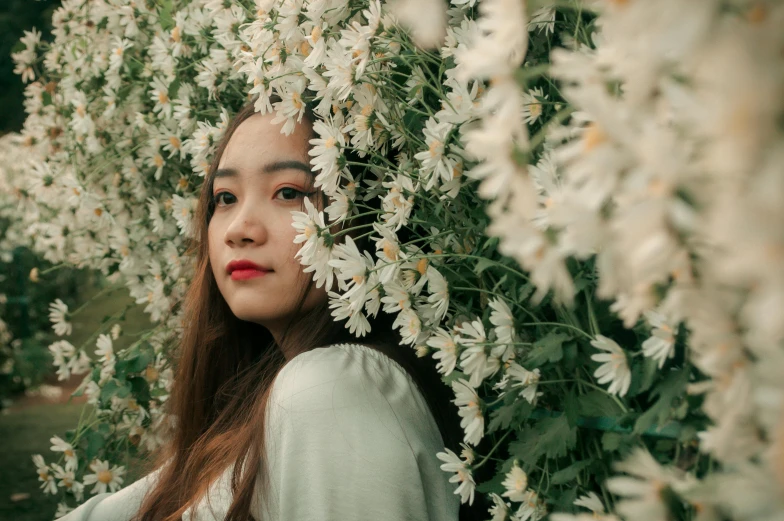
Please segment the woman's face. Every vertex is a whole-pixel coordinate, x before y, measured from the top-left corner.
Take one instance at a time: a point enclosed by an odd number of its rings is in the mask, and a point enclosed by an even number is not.
[[[281,135],[279,124],[271,124],[274,114],[261,115],[257,113],[247,119],[237,128],[227,144],[215,175],[213,189],[214,212],[208,227],[209,258],[218,287],[232,311],[239,319],[253,322],[266,326],[277,340],[288,322],[293,318],[298,299],[310,279],[295,256],[300,245],[293,243],[297,231],[292,226],[292,210],[300,210],[312,175],[308,153],[311,127],[308,123],[299,124],[290,136]],[[308,311],[327,299],[326,288],[313,285],[301,311]],[[228,265],[233,261],[248,261],[271,271],[259,276],[258,272],[239,269],[230,274]],[[318,208],[317,198],[311,198]]]

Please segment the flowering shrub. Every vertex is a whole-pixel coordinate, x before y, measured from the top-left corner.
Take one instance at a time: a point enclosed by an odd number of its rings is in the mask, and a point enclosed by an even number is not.
[[[14,395],[26,390],[33,391],[53,372],[52,361],[47,347],[54,335],[51,331],[50,317],[59,312],[60,307],[65,305],[59,297],[71,301],[76,295],[76,290],[86,280],[86,273],[75,269],[61,268],[45,276],[39,275],[51,269],[50,264],[33,251],[34,237],[28,234],[17,217],[20,212],[20,194],[16,186],[25,174],[25,155],[20,143],[20,135],[8,134],[0,137],[0,233],[0,408],[7,406]]]
[[[145,2],[69,0],[54,15],[55,45],[42,45],[31,32],[16,59],[20,70],[30,70],[23,141],[38,162],[19,187],[29,210],[19,217],[39,238],[36,247],[52,261],[98,269],[127,287],[157,325],[125,351],[115,352],[112,333],[96,332],[97,360],[82,387],[100,420],[53,440],[57,463],[35,458],[45,491],[62,495],[61,513],[88,494],[121,486],[128,455],[160,446],[161,406],[172,385],[168,347],[183,327],[179,305],[190,274],[183,250],[199,185],[230,115],[249,98],[260,112],[274,112],[288,134],[310,103],[318,117],[311,163],[331,204],[323,211],[294,212],[300,261],[329,292],[332,314],[360,338],[369,329],[368,314],[394,313],[405,345],[434,363],[453,389],[464,432],[463,451],[438,453],[462,502],[482,502],[493,519],[618,519],[774,519],[782,513],[781,422],[782,260],[781,177],[781,34],[782,8],[770,1],[641,2],[454,0],[444,14],[439,2],[318,0],[224,2],[220,0]],[[375,251],[359,252],[352,240],[335,246],[330,225],[373,210],[378,218],[365,232],[375,241]],[[79,367],[85,350],[62,340],[50,347],[62,372]],[[430,17],[412,15],[421,3]],[[365,204],[378,196],[380,212]]]

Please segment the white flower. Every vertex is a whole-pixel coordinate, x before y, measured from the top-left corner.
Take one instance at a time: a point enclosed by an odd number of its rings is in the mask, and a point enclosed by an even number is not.
[[[426,341],[427,345],[436,349],[432,357],[438,361],[436,368],[439,372],[445,376],[449,376],[455,368],[457,361],[457,348],[454,337],[447,331],[439,327],[434,334]]]
[[[118,339],[122,331],[122,327],[118,324],[117,323],[112,326],[112,327],[110,331],[112,339],[114,340]]]
[[[492,309],[489,320],[495,326],[494,330],[496,335],[497,343],[507,345],[508,348],[501,357],[502,361],[506,362],[514,352],[515,333],[514,322],[514,318],[511,311],[506,302],[494,296],[487,305]]]
[[[177,226],[181,231],[181,234],[187,237],[190,237],[194,230],[193,223],[193,212],[195,208],[198,200],[194,197],[188,198],[184,198],[176,194],[172,194],[172,215],[175,219]]]
[[[540,99],[547,99],[547,95],[543,95],[542,89],[537,87],[522,94],[524,102],[523,113],[524,121],[529,125],[537,121],[542,114],[543,108]]]
[[[394,226],[394,231],[397,231],[408,223],[410,214],[414,207],[414,197],[417,191],[410,177],[401,173],[395,176],[393,180],[388,182],[384,182],[383,186],[389,190],[383,198],[382,205],[384,212],[382,218],[389,227]]]
[[[59,518],[64,516],[70,512],[74,510],[74,508],[69,506],[65,502],[61,502],[57,504],[57,509],[55,514],[55,518]]]
[[[427,300],[430,304],[434,306],[435,314],[435,320],[439,322],[445,317],[449,306],[449,291],[447,281],[439,271],[431,265],[427,267],[428,290],[430,293]]]
[[[78,460],[73,447],[71,444],[66,442],[56,435],[49,439],[52,444],[50,449],[54,452],[62,452],[65,458],[65,469],[69,471],[75,471],[78,466]]]
[[[587,495],[581,496],[572,503],[577,506],[581,506],[590,510],[596,514],[603,514],[605,511],[604,506],[601,500],[596,493],[591,491]]]
[[[331,120],[326,122],[319,120],[313,124],[313,130],[318,134],[320,138],[310,139],[312,147],[308,153],[312,158],[310,162],[314,170],[318,172],[313,186],[317,187],[321,186],[325,194],[331,195],[336,192],[340,178],[340,170],[338,162],[345,144],[345,138],[339,127],[335,126]]]
[[[547,513],[546,508],[536,492],[529,490],[523,494],[524,498],[520,506],[511,519],[511,521],[537,521],[543,518]]]
[[[445,155],[445,145],[447,137],[454,127],[452,123],[440,123],[431,117],[426,123],[426,127],[424,131],[425,138],[425,142],[429,147],[427,151],[417,153],[414,157],[420,161],[422,165],[422,171],[425,182],[425,189],[430,190],[437,179],[441,179],[445,182],[452,180],[452,173],[454,165],[451,159]]]
[[[330,300],[329,307],[333,310],[331,314],[337,320],[343,320],[348,318],[347,325],[351,333],[358,337],[362,337],[371,329],[368,321],[362,312],[364,301],[352,301],[343,297],[336,293],[329,291]]]
[[[92,494],[104,493],[108,491],[113,492],[120,488],[124,480],[122,476],[126,473],[124,466],[110,466],[108,461],[95,460],[88,466],[93,473],[84,475],[83,484],[88,485],[95,483],[95,487],[91,491]]]
[[[373,261],[369,252],[360,253],[355,243],[351,237],[347,235],[343,244],[337,244],[333,247],[332,258],[329,262],[329,265],[336,269],[336,276],[341,283],[341,288],[349,290],[342,296],[345,298],[352,298],[353,294],[357,294],[356,299],[361,301],[364,305],[364,299],[367,288],[367,276],[369,271],[373,266]],[[344,283],[350,281],[348,285]]]
[[[42,483],[40,487],[46,494],[57,494],[57,485],[51,471],[50,467],[44,463],[43,457],[37,454],[32,456],[33,461],[37,468],[39,479]]]
[[[393,324],[393,328],[400,328],[401,341],[403,344],[414,345],[418,340],[421,333],[421,320],[418,315],[411,307],[400,310]]]
[[[489,509],[489,513],[493,516],[489,521],[506,521],[508,517],[510,510],[510,504],[504,501],[502,497],[495,493],[491,493],[490,495],[493,502],[493,506]]]
[[[516,461],[515,461],[510,471],[506,474],[506,478],[502,484],[507,490],[502,495],[509,498],[511,501],[520,502],[525,500],[528,498],[524,495],[528,487],[528,477]]]
[[[482,438],[484,434],[484,417],[481,410],[480,404],[480,400],[475,390],[469,384],[466,380],[461,378],[453,382],[451,386],[457,398],[453,401],[459,408],[458,412],[461,418],[461,426],[465,432],[464,441],[472,445],[476,446]]]
[[[650,310],[643,313],[653,328],[652,336],[645,340],[642,345],[643,355],[658,361],[658,369],[662,368],[667,358],[674,356],[675,336],[677,329],[668,324],[667,319],[664,315],[655,311]]]
[[[595,340],[590,343],[596,348],[608,352],[591,356],[592,360],[603,363],[593,374],[598,378],[598,383],[602,384],[610,382],[608,393],[624,396],[628,390],[631,382],[631,374],[625,353],[621,347],[614,341],[602,335],[597,335]]]
[[[58,380],[62,381],[68,379],[71,373],[71,363],[70,359],[75,355],[75,347],[69,342],[65,340],[57,341],[48,346],[48,348],[53,357],[53,362],[57,369]]]
[[[467,347],[461,354],[460,359],[461,368],[470,376],[469,382],[472,387],[478,387],[484,379],[496,373],[501,368],[500,354],[506,350],[506,346],[496,346],[491,348],[488,344],[484,327],[481,321],[477,319],[472,322],[467,321],[455,328],[460,335],[456,337],[456,342]]]
[[[300,248],[294,258],[300,258],[301,265],[311,265],[319,249],[319,238],[321,231],[326,228],[322,213],[317,210],[309,198],[305,198],[304,203],[306,208],[306,212],[296,211],[291,212],[293,220],[292,225],[298,233],[294,240],[295,244],[305,243]]]
[[[68,314],[68,306],[59,298],[49,305],[49,318],[53,325],[53,329],[58,336],[70,335],[72,331],[72,324],[65,319]]]
[[[83,493],[84,485],[75,478],[74,470],[67,470],[56,464],[52,464],[52,468],[54,472],[54,478],[58,481],[57,485],[64,488],[75,496],[76,501],[81,502],[83,499]]]
[[[618,470],[634,476],[617,476],[609,478],[606,483],[609,491],[623,498],[615,504],[617,512],[627,519],[658,520],[663,521],[669,518],[669,510],[664,501],[663,492],[665,488],[676,481],[673,473],[659,465],[647,450],[637,446],[626,460],[614,466]]]
[[[520,394],[529,403],[534,404],[537,397],[542,393],[537,393],[537,384],[540,378],[540,372],[539,368],[529,371],[515,362],[511,362],[509,367],[506,372],[510,376],[517,381],[511,387],[522,387]]]
[[[460,483],[454,493],[460,495],[462,504],[466,503],[473,504],[475,492],[475,483],[468,463],[460,459],[452,450],[445,448],[446,452],[440,452],[435,455],[444,462],[440,467],[443,471],[456,473],[448,481],[452,483]]]
[[[103,364],[112,363],[115,359],[115,355],[113,349],[113,345],[111,337],[106,334],[100,334],[96,342],[97,349],[94,351],[99,361]]]

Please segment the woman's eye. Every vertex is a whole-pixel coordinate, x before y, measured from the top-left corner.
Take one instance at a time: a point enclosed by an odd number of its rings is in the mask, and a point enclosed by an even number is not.
[[[302,196],[311,195],[291,187],[286,187],[281,189],[276,192],[276,196],[279,194],[283,194],[283,200],[292,201],[296,200]]]
[[[213,203],[217,206],[225,206],[225,204],[220,204],[220,203],[222,196],[225,196],[234,197],[233,195],[227,192],[219,192],[213,196]]]

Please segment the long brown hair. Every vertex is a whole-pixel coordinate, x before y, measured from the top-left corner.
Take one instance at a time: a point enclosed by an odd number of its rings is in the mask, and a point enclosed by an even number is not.
[[[159,452],[155,465],[160,471],[159,478],[146,496],[137,517],[138,521],[179,521],[185,510],[196,505],[212,483],[231,465],[235,463],[231,481],[233,500],[225,519],[229,521],[252,520],[251,509],[255,488],[266,490],[268,479],[264,455],[264,429],[267,403],[274,378],[286,363],[283,352],[297,354],[319,347],[342,342],[359,342],[382,352],[397,362],[410,374],[425,398],[440,430],[445,446],[459,453],[459,421],[450,390],[442,381],[432,360],[417,357],[413,348],[400,345],[400,335],[392,327],[394,316],[381,312],[374,318],[370,317],[371,331],[361,341],[350,334],[344,324],[331,318],[327,302],[305,313],[297,313],[298,318],[290,323],[278,345],[266,327],[239,319],[234,315],[218,289],[208,256],[208,228],[213,209],[212,194],[215,172],[228,142],[240,124],[255,113],[253,102],[243,106],[229,124],[219,144],[203,184],[194,218],[196,230],[188,251],[195,261],[194,275],[183,303],[185,326],[179,345],[173,390],[165,406],[176,422],[170,440]],[[298,312],[315,284],[310,280],[299,299]],[[368,238],[361,238],[356,242],[360,250],[369,249]],[[461,505],[461,519],[469,519],[468,505]],[[311,126],[316,119],[311,110],[305,114]],[[242,472],[243,469],[259,469],[259,472]],[[360,224],[364,218],[359,218],[350,225]]]

